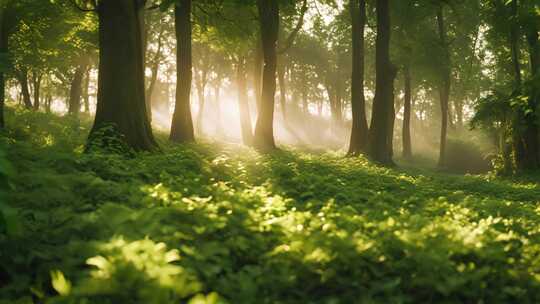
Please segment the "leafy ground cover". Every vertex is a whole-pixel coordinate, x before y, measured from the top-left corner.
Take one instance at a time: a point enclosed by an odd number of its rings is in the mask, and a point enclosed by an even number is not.
[[[502,179],[487,175],[450,175],[423,169],[389,169],[376,166],[361,158],[345,158],[337,153],[314,154],[288,149],[266,155],[235,145],[212,144],[172,145],[161,139],[162,151],[125,156],[82,152],[89,124],[45,114],[8,109],[8,130],[1,135],[4,154],[0,156],[0,284],[0,303],[420,303],[540,303],[540,188],[534,176],[519,180]]]

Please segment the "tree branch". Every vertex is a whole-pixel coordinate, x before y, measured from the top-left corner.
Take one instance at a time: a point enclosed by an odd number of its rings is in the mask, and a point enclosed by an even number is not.
[[[307,0],[304,0],[301,10],[301,14],[295,28],[293,30],[290,34],[285,41],[284,45],[282,47],[278,48],[277,52],[278,54],[282,54],[286,52],[292,45],[298,33],[301,29],[303,25],[304,21],[304,17],[308,7],[307,4]]]

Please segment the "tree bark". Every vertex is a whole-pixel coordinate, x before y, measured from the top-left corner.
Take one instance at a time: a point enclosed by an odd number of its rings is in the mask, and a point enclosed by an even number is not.
[[[540,50],[539,33],[539,29],[537,24],[531,24],[527,32],[527,41],[529,45],[530,64],[531,70],[531,75],[535,77],[540,74]]]
[[[89,94],[90,78],[90,68],[87,68],[84,75],[83,94],[84,109],[85,113],[90,113],[90,103],[89,98],[90,98]]]
[[[151,72],[151,76],[149,84],[145,94],[146,98],[146,102],[147,112],[149,117],[149,121],[152,122],[152,96],[154,91],[158,73],[162,47],[163,33],[164,30],[162,29],[158,36],[158,46],[150,68]]]
[[[253,138],[251,120],[249,107],[248,98],[246,75],[246,67],[245,58],[241,57],[238,62],[237,69],[237,79],[238,99],[240,119],[242,138],[244,145],[251,145]]]
[[[462,130],[464,125],[463,116],[463,100],[460,98],[456,98],[454,102],[454,104],[456,112],[456,129],[458,130]]]
[[[410,69],[408,65],[406,65],[404,71],[404,115],[402,131],[403,158],[408,159],[412,157],[411,132],[410,133],[411,121],[411,96],[412,98],[411,89],[411,78]]]
[[[512,63],[512,67],[514,71],[515,82],[516,86],[520,86],[522,82],[520,62],[519,59],[519,35],[520,37],[519,29],[519,25],[517,20],[518,16],[518,0],[513,0],[511,3],[511,15],[512,17],[510,29],[510,42]]]
[[[52,96],[51,94],[47,94],[45,98],[45,109],[46,113],[50,113],[51,112]]]
[[[7,56],[8,50],[8,37],[7,18],[4,17],[5,11],[5,7],[2,5],[0,5],[0,56]],[[4,109],[5,105],[5,76],[3,71],[0,71],[0,129],[5,128]]]
[[[206,70],[202,70],[198,75],[196,84],[198,97],[199,109],[197,115],[196,129],[198,133],[198,134],[202,135],[203,133],[203,126],[202,124],[205,105],[205,95],[207,79],[207,72]]]
[[[177,67],[176,102],[173,116],[170,136],[170,140],[176,142],[191,142],[195,140],[194,135],[194,131],[190,106],[190,96],[192,76],[192,31],[191,16],[192,0],[183,0],[175,5],[175,27],[177,43]]]
[[[42,74],[37,71],[33,71],[32,74],[32,78],[33,92],[34,98],[33,109],[37,111],[38,109],[39,111],[40,103],[40,90],[41,84]]]
[[[26,68],[23,68],[17,73],[17,77],[21,87],[21,92],[23,99],[23,103],[26,109],[31,109],[33,108],[31,100],[28,82],[28,73]]]
[[[357,155],[366,151],[368,140],[368,129],[365,106],[364,83],[364,35],[366,20],[366,4],[365,0],[349,0],[352,26],[352,64],[351,87],[352,127],[348,155]]]
[[[68,113],[75,116],[79,115],[81,107],[81,98],[83,94],[83,78],[87,67],[86,63],[83,59],[77,68],[71,83],[70,90],[68,106],[69,104]]]
[[[257,115],[261,112],[262,104],[262,90],[263,68],[264,63],[263,60],[263,52],[262,43],[258,39],[254,54],[253,77],[253,86],[256,103]]]
[[[125,142],[135,150],[153,150],[156,146],[146,110],[145,96],[144,73],[142,62],[143,56],[143,48],[139,10],[143,9],[140,0],[116,0],[114,1],[100,1],[98,6],[100,47],[97,106],[94,124],[89,139],[91,143],[95,132],[107,125],[113,125],[117,132],[123,135]]]
[[[261,108],[257,120],[254,137],[254,146],[259,149],[264,150],[268,150],[275,149],[275,144],[273,130],[274,106],[275,100],[277,55],[276,50],[279,28],[279,7],[277,1],[257,0],[257,5],[259,13],[259,17],[261,32],[261,38],[263,49],[264,66],[263,73],[263,80],[261,100]]]
[[[396,69],[392,64],[390,60],[390,36],[391,32],[390,23],[390,15],[389,0],[377,0],[376,5],[377,19],[376,58],[376,87],[373,105],[373,111],[369,136],[369,155],[373,160],[386,165],[393,165],[392,156],[392,142],[394,110],[394,80],[396,76]]]
[[[439,41],[443,49],[443,55],[442,78],[439,85],[439,90],[441,113],[441,123],[440,146],[438,166],[441,167],[446,167],[446,149],[447,135],[449,112],[449,98],[451,85],[450,76],[451,70],[450,55],[447,43],[446,31],[444,21],[443,8],[443,4],[440,4],[437,13],[437,18],[438,32],[440,41]]]
[[[224,136],[224,131],[221,125],[221,99],[220,95],[221,83],[220,75],[217,75],[218,79],[216,79],[216,83],[214,87],[214,97],[215,115],[216,113],[215,120],[215,126],[216,134],[220,136]]]
[[[525,128],[523,136],[522,134],[525,151],[524,158],[520,161],[521,169],[533,170],[540,168],[540,139],[539,128],[537,124],[537,119],[535,115],[529,115],[525,114]],[[527,29],[526,35],[529,48],[531,75],[531,79],[537,79],[540,74],[540,48],[538,28],[535,24],[531,24]],[[534,88],[532,93],[528,97],[528,107],[538,112],[538,107],[539,101],[538,92],[534,92]]]
[[[282,65],[278,65],[277,70],[278,76],[278,80],[280,91],[280,106],[283,118],[283,121],[286,122],[287,118],[287,101],[286,92],[285,73],[285,69]]]
[[[305,80],[303,80],[302,83],[302,110],[305,117],[308,118],[310,114],[309,111],[309,104],[308,97],[307,86],[305,82]]]

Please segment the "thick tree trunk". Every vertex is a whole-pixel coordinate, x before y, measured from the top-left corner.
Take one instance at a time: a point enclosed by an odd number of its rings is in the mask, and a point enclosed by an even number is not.
[[[16,74],[21,87],[21,92],[24,106],[28,109],[32,109],[33,108],[30,95],[28,80],[28,73],[26,68],[24,68]]]
[[[540,137],[538,124],[534,115],[525,115],[525,129],[522,136],[523,139],[524,151],[523,159],[519,161],[520,169],[534,170],[540,168]],[[540,74],[540,47],[538,29],[535,24],[531,24],[526,33],[529,50],[530,58],[531,78],[537,79]],[[528,105],[530,109],[538,109],[539,99],[537,92],[535,92],[529,96]]]
[[[368,144],[368,129],[365,106],[364,83],[364,35],[366,20],[366,5],[365,0],[349,0],[352,25],[352,59],[351,92],[352,125],[349,149],[348,154],[355,155],[365,152]]]
[[[276,50],[279,28],[279,7],[277,1],[257,0],[261,33],[261,38],[263,49],[264,66],[263,73],[263,80],[261,100],[261,110],[258,116],[254,136],[254,146],[259,149],[264,150],[275,149],[275,144],[273,130],[274,106],[275,100],[277,55]]]
[[[404,107],[402,134],[402,138],[403,152],[402,156],[407,159],[412,157],[411,134],[410,130],[411,126],[411,96],[412,98],[411,89],[411,78],[410,69],[408,65],[404,69]]]
[[[191,12],[192,4],[191,0],[181,0],[175,7],[175,25],[177,44],[177,75],[176,102],[172,122],[170,140],[177,142],[190,142],[195,140],[190,104],[190,96],[192,76],[192,35]]]
[[[37,71],[33,71],[32,74],[32,78],[33,92],[34,98],[33,109],[37,111],[38,109],[39,111],[40,103],[40,91],[42,76],[42,74]]]
[[[251,145],[253,138],[251,120],[248,99],[247,85],[246,74],[246,67],[245,58],[241,57],[238,62],[237,69],[237,78],[238,100],[240,119],[242,138],[244,145]]]
[[[86,62],[81,62],[77,68],[71,83],[70,90],[69,99],[68,106],[69,104],[68,112],[69,114],[77,116],[79,115],[81,107],[81,99],[83,91],[83,80],[84,74],[87,68]]]
[[[438,166],[441,167],[446,167],[446,149],[447,135],[449,112],[449,99],[451,84],[450,77],[451,71],[450,54],[448,48],[444,21],[443,8],[443,4],[440,4],[437,13],[437,21],[440,43],[443,49],[444,62],[442,68],[442,78],[439,86],[439,90],[441,113],[441,123],[440,146]]]
[[[94,124],[89,139],[91,143],[95,132],[108,125],[113,125],[117,132],[123,135],[124,139],[129,146],[136,150],[152,150],[156,145],[146,111],[144,77],[142,62],[143,54],[143,45],[141,39],[140,17],[141,1],[135,0],[116,0],[114,1],[100,1],[98,6],[100,47],[97,106]]]
[[[385,164],[392,165],[392,142],[394,110],[394,80],[396,76],[396,68],[391,64],[389,51],[390,43],[390,35],[391,31],[390,24],[390,15],[389,0],[377,0],[377,27],[376,50],[376,87],[373,105],[373,111],[369,136],[369,156],[374,160],[380,163]]]

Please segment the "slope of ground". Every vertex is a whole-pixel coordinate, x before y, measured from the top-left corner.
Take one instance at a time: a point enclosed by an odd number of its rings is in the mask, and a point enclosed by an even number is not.
[[[0,303],[386,303],[540,303],[540,186],[531,178],[527,181],[507,180],[486,176],[458,176],[411,169],[388,169],[375,166],[361,158],[347,158],[331,153],[318,155],[287,149],[266,156],[240,146],[210,144],[170,145],[162,140],[162,152],[138,154],[132,157],[82,152],[89,124],[50,115],[10,109],[7,121],[9,129],[0,136],[5,155],[0,157],[0,179],[3,189],[0,205]]]

